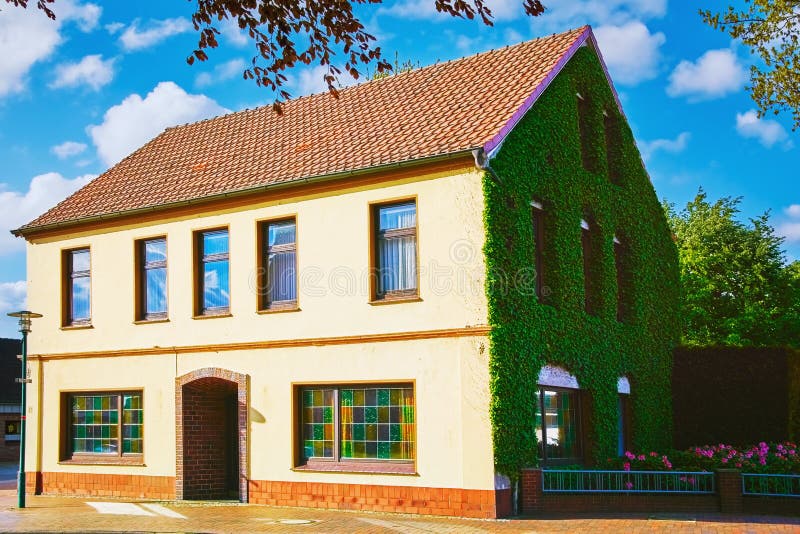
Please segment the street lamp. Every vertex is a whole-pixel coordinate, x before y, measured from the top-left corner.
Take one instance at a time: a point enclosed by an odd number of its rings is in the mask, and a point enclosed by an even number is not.
[[[20,453],[18,477],[17,483],[18,497],[18,508],[25,508],[25,453],[26,431],[26,384],[31,381],[27,376],[27,336],[31,329],[31,325],[32,319],[41,317],[43,315],[29,311],[21,311],[6,314],[11,317],[15,317],[19,319],[19,330],[22,334],[22,345],[21,364],[22,372],[21,377],[15,380],[21,384],[21,408],[20,431]]]

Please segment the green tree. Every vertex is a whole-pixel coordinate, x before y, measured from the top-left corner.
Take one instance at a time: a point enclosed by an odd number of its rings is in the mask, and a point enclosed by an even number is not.
[[[195,12],[191,15],[193,26],[198,35],[198,46],[187,59],[188,64],[208,60],[207,50],[218,46],[219,24],[227,20],[234,21],[249,37],[256,49],[250,67],[243,72],[244,77],[275,91],[280,98],[289,98],[289,93],[282,87],[286,81],[285,71],[299,64],[317,64],[327,67],[324,79],[333,95],[337,95],[336,78],[342,71],[331,61],[338,51],[344,55],[343,69],[354,78],[359,78],[358,66],[376,62],[376,73],[392,71],[391,64],[381,57],[381,48],[375,45],[375,37],[368,32],[354,11],[355,6],[381,4],[383,0],[343,0],[339,1],[313,0],[197,0]],[[437,11],[459,18],[478,19],[490,27],[493,23],[493,16],[485,0],[426,0],[434,3]],[[526,13],[533,16],[541,15],[545,10],[540,0],[521,0]],[[56,0],[36,0],[36,7],[53,19],[56,15],[51,8]],[[11,5],[26,8],[30,0],[5,0]],[[275,107],[279,112],[281,106],[276,102]]]
[[[755,54],[761,58],[761,63],[750,67],[750,93],[758,108],[759,117],[771,110],[776,114],[787,110],[793,117],[793,129],[800,127],[800,65],[800,0],[746,0],[744,11],[730,7],[721,14],[710,10],[699,11],[704,21],[713,27],[729,33],[732,38],[741,40]]]
[[[753,345],[758,346],[781,345],[800,346],[800,267],[797,263],[786,266],[782,248],[783,238],[776,235],[769,221],[769,211],[744,223],[738,219],[740,198],[725,197],[711,203],[701,188],[695,199],[679,212],[665,201],[664,206],[678,246],[682,289],[681,313],[684,343],[692,345]]]

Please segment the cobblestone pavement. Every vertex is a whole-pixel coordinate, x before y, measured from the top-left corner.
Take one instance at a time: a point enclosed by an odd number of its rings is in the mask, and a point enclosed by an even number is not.
[[[114,500],[90,498],[39,496],[28,496],[28,509],[16,510],[15,492],[6,490],[0,492],[0,532],[163,532],[233,533],[268,532],[303,533],[402,533],[419,534],[511,532],[537,533],[556,532],[629,533],[643,532],[674,533],[800,533],[800,518],[655,515],[651,517],[630,515],[615,517],[524,519],[490,521],[426,517],[394,514],[364,513],[221,503],[159,502]]]

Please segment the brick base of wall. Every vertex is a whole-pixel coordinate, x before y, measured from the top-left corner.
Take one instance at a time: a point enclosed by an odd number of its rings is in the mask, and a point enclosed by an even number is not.
[[[249,481],[249,502],[255,504],[389,512],[479,518],[488,519],[511,516],[511,490],[470,490],[462,489],[300,482]],[[83,473],[27,472],[26,477],[27,491],[32,494],[47,494],[175,500],[175,478],[154,476],[89,474]]]
[[[109,497],[141,498],[171,500],[175,498],[175,477],[161,476],[121,475],[78,473],[65,473],[45,472],[41,473],[30,472],[26,474],[26,488],[29,493]]]
[[[420,488],[416,487],[295,482],[250,481],[249,494],[251,503],[285,506],[296,506],[335,509],[358,510],[479,518],[498,518],[497,492],[493,490],[474,490],[443,488]]]
[[[747,514],[761,514],[791,516],[800,516],[800,499],[793,497],[763,496],[753,496],[749,495],[743,497],[743,512]]]

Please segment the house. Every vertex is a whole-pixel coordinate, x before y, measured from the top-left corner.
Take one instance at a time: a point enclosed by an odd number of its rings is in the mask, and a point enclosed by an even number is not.
[[[21,365],[17,357],[21,352],[21,342],[17,339],[0,338],[0,421],[3,431],[2,442],[0,442],[0,461],[18,461],[20,453],[19,447],[20,441],[20,418],[21,388],[15,379],[21,377]]]
[[[670,442],[669,353],[676,339],[677,257],[662,213],[589,27],[342,89],[338,100],[324,94],[288,101],[281,115],[261,107],[167,130],[54,208],[15,232],[28,241],[28,307],[42,314],[31,334],[29,485],[31,491],[179,499],[236,499],[244,502],[483,517],[507,514],[509,482],[527,465],[592,462],[616,453],[621,445],[662,446]]]

